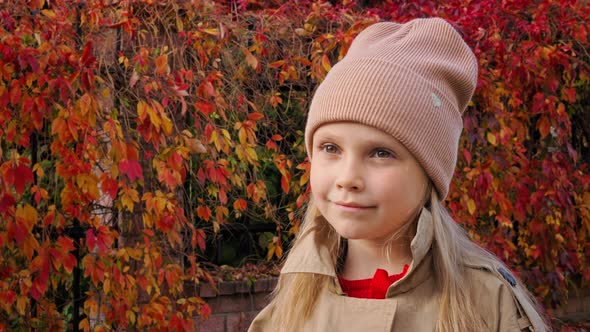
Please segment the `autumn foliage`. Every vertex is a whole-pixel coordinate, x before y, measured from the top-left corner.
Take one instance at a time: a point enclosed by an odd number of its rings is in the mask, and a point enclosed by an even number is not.
[[[309,167],[303,143],[304,116],[314,89],[338,59],[342,58],[355,35],[369,24],[382,20],[406,21],[416,17],[439,16],[453,23],[474,50],[481,67],[476,95],[465,116],[458,165],[447,204],[455,217],[468,229],[472,237],[506,261],[549,308],[565,303],[569,291],[590,283],[590,112],[589,10],[585,1],[354,1],[180,1],[34,0],[0,2],[0,330],[58,329],[109,330],[192,330],[194,318],[209,316],[209,306],[192,291],[197,283],[215,281],[208,269],[208,249],[226,226],[246,230],[264,224],[271,232],[252,233],[255,256],[277,262],[298,229],[308,190]]]

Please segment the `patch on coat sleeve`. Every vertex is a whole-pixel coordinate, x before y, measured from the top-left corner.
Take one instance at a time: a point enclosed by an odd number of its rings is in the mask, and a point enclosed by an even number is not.
[[[498,271],[502,276],[512,287],[516,287],[516,280],[512,275],[512,274],[502,267],[500,267],[499,266]]]

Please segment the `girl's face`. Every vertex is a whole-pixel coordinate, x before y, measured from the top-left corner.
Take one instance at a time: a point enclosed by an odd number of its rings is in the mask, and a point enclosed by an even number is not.
[[[427,176],[418,162],[408,150],[392,136],[376,128],[357,123],[345,122],[325,124],[317,129],[313,136],[311,171],[310,181],[314,200],[320,212],[342,237],[352,240],[366,240],[383,243],[412,218],[423,201],[428,182]]]

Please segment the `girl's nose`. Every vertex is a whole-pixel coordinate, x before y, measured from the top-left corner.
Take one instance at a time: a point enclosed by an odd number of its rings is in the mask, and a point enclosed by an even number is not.
[[[344,161],[341,167],[336,175],[336,179],[335,183],[338,188],[350,191],[360,191],[364,190],[364,182],[361,168],[358,164],[353,161]]]

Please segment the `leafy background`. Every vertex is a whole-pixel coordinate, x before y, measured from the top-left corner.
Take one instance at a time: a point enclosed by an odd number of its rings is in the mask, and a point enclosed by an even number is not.
[[[476,94],[466,113],[457,166],[447,206],[472,237],[507,262],[549,309],[565,304],[569,294],[590,282],[590,173],[588,169],[590,129],[590,64],[588,29],[589,8],[586,1],[341,1],[275,1],[269,0],[195,1],[32,0],[28,1],[0,1],[0,289],[0,330],[116,330],[121,329],[176,330],[191,329],[195,316],[208,317],[210,307],[191,291],[197,283],[272,275],[301,222],[301,209],[308,197],[309,164],[304,150],[303,133],[306,111],[313,92],[334,63],[343,57],[353,39],[364,27],[381,20],[404,22],[416,17],[441,16],[453,24],[475,52],[481,67]]]

